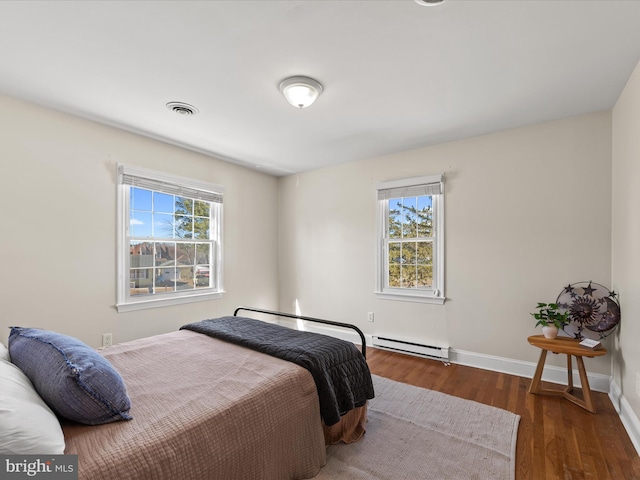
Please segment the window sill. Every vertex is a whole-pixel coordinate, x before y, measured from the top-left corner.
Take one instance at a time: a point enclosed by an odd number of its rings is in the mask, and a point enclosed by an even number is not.
[[[148,309],[176,305],[198,302],[211,300],[221,298],[225,291],[216,291],[218,292],[205,293],[194,295],[166,298],[153,298],[149,299],[116,304],[116,308],[118,313]]]
[[[382,300],[389,300],[411,302],[420,303],[437,304],[441,305],[445,303],[446,297],[427,296],[423,295],[418,295],[407,293],[393,293],[376,291],[375,293],[378,298]]]

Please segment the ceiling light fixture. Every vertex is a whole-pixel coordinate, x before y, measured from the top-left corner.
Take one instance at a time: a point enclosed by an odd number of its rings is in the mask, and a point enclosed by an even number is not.
[[[445,2],[443,1],[445,0],[414,0],[418,5],[425,6],[436,6],[440,5]]]
[[[167,108],[180,115],[189,116],[197,114],[200,111],[195,107],[186,103],[180,102],[170,102],[166,104]]]
[[[323,86],[317,81],[311,78],[302,76],[293,76],[282,81],[279,86],[279,90],[291,105],[300,108],[304,108],[312,105],[323,90]]]

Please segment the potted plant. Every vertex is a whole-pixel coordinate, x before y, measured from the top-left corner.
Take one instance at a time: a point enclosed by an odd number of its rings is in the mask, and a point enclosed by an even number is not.
[[[559,329],[568,323],[569,312],[560,313],[558,305],[554,303],[538,303],[536,307],[538,311],[530,314],[537,320],[536,326],[542,325],[542,330],[544,337],[553,339],[557,336]]]

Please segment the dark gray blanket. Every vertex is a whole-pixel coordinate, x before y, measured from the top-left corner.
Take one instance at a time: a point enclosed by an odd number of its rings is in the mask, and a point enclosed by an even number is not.
[[[184,325],[180,328],[197,332],[240,345],[292,362],[309,370],[315,380],[319,397],[321,414],[325,424],[330,425],[337,423],[342,415],[356,407],[363,406],[367,400],[375,397],[370,371],[362,354],[352,343],[321,334],[295,330],[253,319],[241,317],[223,317]]]

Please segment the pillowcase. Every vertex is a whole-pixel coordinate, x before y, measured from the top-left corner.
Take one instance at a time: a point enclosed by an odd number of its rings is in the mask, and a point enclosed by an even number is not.
[[[2,342],[0,342],[0,360],[3,360],[9,362],[10,360],[9,352],[8,350]]]
[[[19,454],[59,455],[64,453],[65,445],[64,436],[58,419],[36,392],[31,382],[17,366],[5,360],[0,359],[0,455]]]
[[[130,401],[122,378],[109,362],[96,351],[76,338],[44,330],[30,328],[12,327],[9,339],[9,350],[12,362],[19,367],[32,382],[36,390],[53,411],[63,417],[76,422],[91,425],[95,425],[130,419]]]

